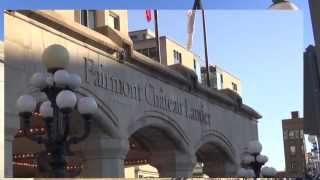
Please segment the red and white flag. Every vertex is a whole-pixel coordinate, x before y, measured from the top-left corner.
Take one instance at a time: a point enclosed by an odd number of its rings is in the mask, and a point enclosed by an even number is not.
[[[190,10],[187,12],[188,20],[187,31],[188,35],[187,44],[187,49],[190,50],[191,50],[192,46],[193,36],[194,28],[195,20],[195,16],[196,10]]]
[[[152,20],[152,10],[151,9],[147,9],[145,12],[145,15],[148,23],[149,22]]]

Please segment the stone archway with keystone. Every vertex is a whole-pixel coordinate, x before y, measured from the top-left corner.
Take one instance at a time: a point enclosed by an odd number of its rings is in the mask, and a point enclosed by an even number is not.
[[[80,37],[69,35],[77,29],[69,26],[53,29],[52,19],[46,23],[30,20],[36,17],[41,17],[44,22],[48,17],[44,14],[38,14],[32,11],[31,14],[5,13],[5,48],[5,98],[5,115],[6,177],[12,177],[12,143],[19,126],[18,115],[15,106],[16,99],[23,93],[32,93],[28,81],[32,74],[38,71],[45,71],[41,61],[41,55],[44,49],[52,44],[59,44],[64,46],[70,54],[70,63],[67,70],[79,74],[83,81],[77,95],[94,96],[97,100],[99,110],[94,119],[94,127],[88,139],[82,143],[72,148],[83,158],[84,168],[81,177],[123,177],[124,161],[142,158],[158,169],[160,177],[190,177],[196,161],[204,163],[204,172],[210,176],[233,176],[240,163],[240,156],[248,142],[258,138],[257,121],[261,116],[253,109],[242,103],[241,97],[231,92],[224,92],[206,88],[199,84],[195,75],[191,71],[181,67],[177,68],[165,67],[134,51],[130,52],[123,60],[112,54],[112,47],[100,48],[108,45],[105,41],[112,41],[107,37],[101,37],[100,41],[87,41]],[[17,37],[12,29],[25,29]],[[77,116],[73,116],[75,122]],[[132,144],[139,149],[133,148]],[[87,39],[92,38],[88,35]]]

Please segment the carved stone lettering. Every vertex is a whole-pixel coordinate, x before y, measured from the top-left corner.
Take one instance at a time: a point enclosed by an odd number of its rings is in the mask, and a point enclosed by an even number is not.
[[[102,64],[95,64],[94,60],[88,58],[84,58],[84,74],[86,83],[106,90],[115,94],[115,95],[120,96],[131,99],[137,102],[142,102],[146,103],[150,106],[157,109],[162,111],[179,115],[184,116],[189,120],[199,121],[201,123],[206,124],[211,126],[210,114],[205,112],[202,104],[198,106],[194,104],[190,105],[188,103],[188,98],[182,96],[165,94],[167,93],[162,87],[158,88],[151,83],[147,81],[144,86],[140,85],[144,82],[135,82],[127,81],[116,76],[107,71]]]

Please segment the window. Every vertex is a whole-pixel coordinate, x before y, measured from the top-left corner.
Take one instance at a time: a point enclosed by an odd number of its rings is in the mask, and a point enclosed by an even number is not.
[[[195,71],[197,67],[196,63],[197,63],[195,59],[193,59],[193,63],[194,69]]]
[[[284,140],[286,140],[288,137],[288,131],[286,130],[284,130],[283,135]]]
[[[132,35],[130,36],[133,41],[138,39],[138,36],[136,35]]]
[[[236,84],[232,82],[232,87],[234,91],[237,91],[237,84]]]
[[[146,56],[148,56],[148,49],[141,49],[141,53],[145,55]]]
[[[120,21],[119,16],[114,13],[110,12],[109,17],[110,15],[110,23],[108,23],[109,25],[110,26],[115,29],[118,30],[120,30]]]
[[[149,50],[149,57],[154,58],[152,57],[157,57],[157,51],[156,47],[151,48],[147,49]]]
[[[295,169],[295,162],[291,162],[290,167],[291,169]]]
[[[290,146],[290,151],[291,155],[295,155],[296,151],[296,147],[293,145]]]
[[[300,138],[303,139],[304,137],[304,133],[302,129],[300,131]]]
[[[221,86],[223,83],[223,76],[224,75],[220,74],[220,78]]]
[[[94,10],[81,10],[80,13],[80,22],[81,24],[90,28],[95,28],[96,26],[96,11]]]
[[[174,63],[177,64],[181,64],[182,62],[182,58],[181,53],[177,52],[179,51],[173,50],[174,56]]]
[[[294,131],[293,130],[289,130],[289,137],[290,139],[294,139]]]
[[[303,155],[305,151],[305,149],[304,145],[301,145],[301,151]]]

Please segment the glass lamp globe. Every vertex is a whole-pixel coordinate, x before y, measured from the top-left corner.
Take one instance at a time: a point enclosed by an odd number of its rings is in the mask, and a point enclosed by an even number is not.
[[[270,167],[271,177],[275,177],[277,173],[276,169],[272,167]]]
[[[78,110],[80,113],[81,114],[94,114],[97,110],[97,104],[94,98],[90,97],[84,97],[80,99],[79,100],[77,106]]]
[[[69,82],[70,77],[69,73],[65,70],[59,70],[55,72],[54,75],[54,82],[55,82],[57,86],[62,87],[64,87],[69,84],[70,80]]]
[[[51,45],[45,49],[42,55],[42,60],[44,64],[49,71],[51,70],[55,70],[63,68],[67,65],[69,64],[69,54],[66,48],[58,44],[54,44],[52,45]]]
[[[273,4],[267,9],[274,10],[298,10],[298,7],[294,4],[288,0],[273,0]]]
[[[69,80],[68,84],[69,88],[74,89],[76,89],[80,87],[81,85],[81,77],[79,75],[72,73],[69,75]]]
[[[19,97],[16,103],[18,110],[21,113],[30,113],[34,111],[36,107],[36,100],[30,95],[23,95]]]
[[[32,76],[30,81],[31,85],[37,88],[42,89],[46,87],[47,83],[46,84],[47,75],[43,73],[38,72],[34,74],[32,75],[34,76]]]
[[[257,162],[262,163],[266,163],[268,161],[268,157],[264,155],[258,155],[256,158]]]
[[[51,107],[51,103],[50,101],[46,101],[42,103],[39,110],[40,113],[44,118],[53,117],[53,108]]]
[[[276,176],[277,172],[275,169],[275,168],[265,166],[265,167],[262,168],[261,171],[262,176],[267,177],[272,177]]]
[[[252,141],[250,141],[248,147],[249,154],[250,153],[255,154],[259,154],[262,150],[262,146],[260,142],[256,140]]]
[[[76,104],[77,100],[76,96],[72,91],[68,90],[64,90],[62,91],[58,94],[56,98],[56,102],[59,108],[63,110],[63,109],[67,109],[74,108]]]

